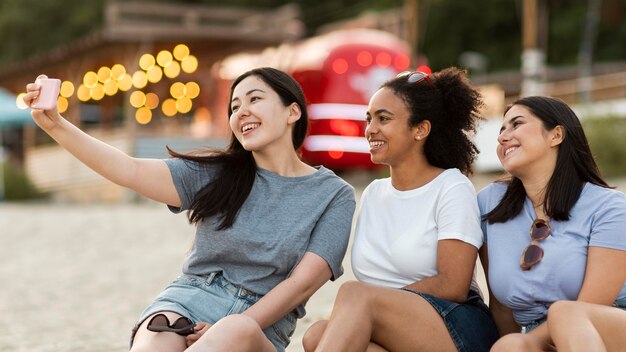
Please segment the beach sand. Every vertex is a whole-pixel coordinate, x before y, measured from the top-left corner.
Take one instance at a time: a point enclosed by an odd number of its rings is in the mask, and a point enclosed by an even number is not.
[[[131,328],[140,313],[168,283],[179,274],[194,233],[194,228],[187,223],[185,215],[173,215],[162,205],[150,202],[141,202],[137,204],[105,205],[79,205],[47,203],[23,204],[0,203],[0,351],[126,351]],[[307,305],[308,315],[300,321],[287,351],[301,351],[301,337],[312,322],[329,317],[336,293],[342,282],[353,279],[348,255],[344,261],[345,274],[338,281],[328,283],[313,296]],[[477,188],[484,186],[491,178],[474,178]],[[358,196],[366,183],[362,178],[355,182]],[[619,185],[622,191],[626,190],[626,181],[621,181]],[[484,278],[478,279],[484,287]]]

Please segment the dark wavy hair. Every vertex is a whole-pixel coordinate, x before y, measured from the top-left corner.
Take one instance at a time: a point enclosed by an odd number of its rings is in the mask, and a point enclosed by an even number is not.
[[[202,164],[213,164],[221,166],[214,180],[209,183],[196,194],[191,204],[188,216],[190,223],[197,223],[206,218],[213,216],[219,216],[221,221],[218,230],[226,229],[232,226],[240,209],[250,193],[256,176],[257,167],[251,151],[246,151],[232,132],[231,134],[230,143],[226,150],[208,149],[200,155],[196,154],[181,154],[167,148],[170,156]],[[231,86],[229,101],[231,101],[234,89],[245,78],[253,76],[259,78],[269,86],[277,93],[285,107],[295,103],[299,105],[301,112],[301,118],[295,123],[292,133],[293,146],[297,151],[302,145],[308,129],[308,116],[305,97],[300,85],[289,75],[279,70],[268,67],[263,67],[250,70],[235,79]],[[228,113],[229,119],[232,114],[231,104],[228,103]]]
[[[586,182],[603,187],[610,188],[601,176],[590,149],[581,124],[577,116],[567,104],[560,100],[554,98],[537,96],[532,96],[519,99],[507,107],[504,114],[515,105],[524,106],[534,116],[540,119],[545,129],[549,131],[560,125],[564,130],[564,139],[559,146],[555,169],[548,182],[545,194],[544,205],[546,215],[555,220],[560,221],[569,220],[571,210],[577,201]],[[515,217],[522,211],[526,195],[522,182],[512,175],[507,181],[508,186],[504,196],[496,207],[483,217],[491,223],[505,222]]]
[[[431,165],[444,169],[457,168],[466,175],[472,172],[472,164],[479,151],[475,144],[471,140],[469,136],[476,133],[476,122],[481,119],[479,112],[482,102],[480,94],[469,82],[466,76],[466,72],[457,68],[451,67],[435,73],[429,76],[431,84],[425,81],[414,83],[408,81],[406,76],[397,77],[383,84],[381,88],[389,88],[397,95],[403,99],[410,112],[409,126],[413,127],[426,120],[431,123],[431,130],[424,147],[425,156]]]

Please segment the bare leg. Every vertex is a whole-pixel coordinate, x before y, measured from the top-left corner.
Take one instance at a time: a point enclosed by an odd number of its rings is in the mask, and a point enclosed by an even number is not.
[[[401,290],[372,286],[357,282],[349,282],[342,285],[337,296],[330,320],[317,347],[317,351],[364,351],[370,347],[370,342],[375,343],[370,348],[376,348],[394,351],[434,350],[441,351],[457,351],[442,319],[430,304],[421,297],[412,293]]]
[[[265,335],[257,322],[247,316],[239,314],[234,314],[223,318],[218,321],[201,336],[198,341],[189,347],[186,351],[191,352],[230,352],[234,351],[241,352],[276,352],[275,347]]]
[[[500,338],[491,348],[490,352],[540,352],[548,350],[548,346],[546,346],[538,339],[531,335],[518,333],[511,334],[508,334]]]
[[[323,320],[317,322],[310,326],[308,330],[306,331],[302,341],[304,350],[306,352],[314,352],[318,345],[329,321],[327,320]],[[385,349],[374,343],[370,342],[366,351],[367,352],[387,352]]]
[[[592,352],[597,351],[626,351],[626,311],[617,308],[606,306],[574,301],[558,301],[551,306],[548,313],[548,327],[552,338],[559,352],[582,351]]]
[[[184,351],[186,348],[186,342],[185,337],[172,332],[154,332],[147,330],[147,325],[152,316],[159,314],[165,314],[171,322],[172,322],[182,316],[173,312],[159,312],[161,313],[156,313],[149,317],[142,323],[135,336],[131,351],[132,352],[161,352]]]

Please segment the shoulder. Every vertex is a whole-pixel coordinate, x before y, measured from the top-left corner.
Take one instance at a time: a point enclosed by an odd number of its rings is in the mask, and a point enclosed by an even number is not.
[[[490,184],[478,192],[477,198],[478,198],[479,207],[481,208],[481,212],[485,209],[491,209],[495,207],[500,201],[504,195],[506,191],[509,184],[508,182],[495,182]]]
[[[614,189],[604,187],[589,183],[586,183],[576,205],[577,208],[583,211],[588,211],[596,213],[602,213],[611,210],[626,214],[626,196],[621,192]]]
[[[332,171],[320,165],[317,172],[314,172],[313,179],[317,185],[323,189],[328,191],[337,193],[340,197],[346,200],[350,200],[354,201],[355,195],[355,190],[353,186],[337,175]]]

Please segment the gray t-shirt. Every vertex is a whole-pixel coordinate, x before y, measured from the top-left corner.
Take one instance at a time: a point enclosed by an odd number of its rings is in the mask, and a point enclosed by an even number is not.
[[[343,273],[342,262],[348,243],[355,206],[354,189],[331,171],[321,166],[314,174],[298,177],[284,177],[258,167],[252,190],[240,210],[232,227],[218,232],[219,217],[208,218],[198,223],[195,240],[183,268],[185,274],[204,276],[215,271],[221,271],[225,278],[234,284],[259,294],[265,294],[288,277],[306,252],[312,252],[325,259],[332,271],[332,280],[336,279]],[[214,165],[204,165],[175,158],[166,160],[182,203],[180,208],[169,207],[174,212],[187,211],[197,192],[213,180],[220,166]]]

